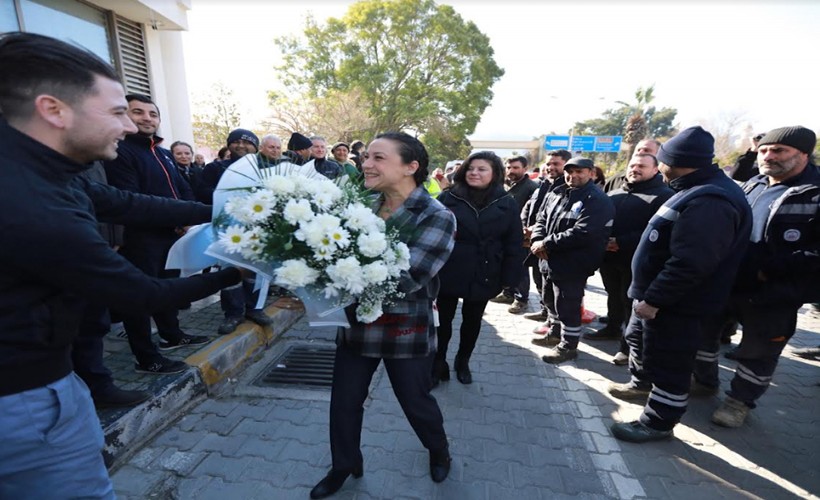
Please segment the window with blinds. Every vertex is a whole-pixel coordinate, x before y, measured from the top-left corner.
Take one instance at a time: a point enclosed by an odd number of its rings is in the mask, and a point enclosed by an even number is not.
[[[145,46],[144,31],[142,25],[116,15],[114,15],[113,23],[115,34],[117,57],[117,69],[122,76],[125,87],[127,93],[139,93],[151,97],[150,77],[147,51]]]

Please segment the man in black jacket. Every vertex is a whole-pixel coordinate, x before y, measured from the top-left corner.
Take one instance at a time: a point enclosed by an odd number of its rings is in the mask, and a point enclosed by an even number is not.
[[[675,193],[652,218],[643,233],[632,261],[633,278],[628,293],[634,301],[633,318],[641,321],[642,345],[630,343],[630,358],[642,359],[641,373],[633,371],[631,383],[610,387],[611,394],[626,398],[642,391],[649,396],[639,421],[612,424],[612,433],[618,439],[635,442],[643,442],[669,438],[687,407],[691,376],[701,339],[702,319],[717,314],[726,304],[734,277],[746,248],[751,228],[751,211],[740,188],[713,163],[714,137],[700,127],[690,127],[661,146],[658,156],[661,172]]]
[[[542,339],[534,339],[535,345],[554,346],[541,359],[546,362],[554,364],[576,358],[581,329],[581,309],[586,281],[600,265],[611,229],[614,213],[612,202],[592,181],[594,163],[586,158],[572,158],[564,166],[565,187],[549,193],[545,198],[532,233],[531,253],[539,259],[540,270],[544,276],[544,302],[549,311],[553,329]]]
[[[86,386],[72,371],[70,347],[76,336],[84,304],[89,301],[128,312],[154,311],[202,298],[241,280],[239,270],[231,269],[191,278],[166,280],[149,277],[111,249],[98,231],[97,220],[128,224],[147,223],[161,219],[180,226],[210,215],[208,206],[140,195],[76,178],[96,159],[114,160],[119,142],[137,129],[127,116],[127,103],[115,70],[91,53],[45,36],[23,33],[0,34],[0,107],[7,122],[0,119],[0,184],[5,188],[0,201],[0,258],[5,265],[0,277],[0,490],[0,498],[114,498],[113,489],[102,457],[103,433]]]
[[[737,318],[743,326],[743,337],[736,353],[737,365],[727,398],[711,417],[713,422],[724,427],[740,427],[770,384],[781,352],[795,332],[798,311],[803,303],[815,301],[820,297],[820,189],[820,172],[810,160],[816,143],[815,133],[807,128],[796,126],[771,130],[760,139],[757,159],[761,173],[742,186],[753,212],[753,228],[749,246],[737,276],[729,308],[732,316]],[[719,382],[717,365],[720,331],[705,332],[707,346],[698,352],[693,384],[706,394],[716,394]]]
[[[564,176],[564,166],[571,156],[568,150],[555,150],[547,153],[547,159],[542,168],[542,179],[522,209],[521,216],[524,233],[525,246],[530,244],[531,235],[535,225],[539,211],[547,194],[560,188],[565,185]],[[539,268],[538,258],[530,253],[525,260],[524,264],[530,268],[535,287],[542,296],[541,305],[541,310],[537,312],[524,314],[524,318],[543,323],[534,329],[534,333],[546,335],[550,329],[549,314],[543,300],[544,293],[551,297],[552,291],[543,289],[543,276]]]
[[[615,206],[615,216],[612,231],[600,270],[601,277],[608,296],[607,300],[608,320],[607,326],[594,333],[586,333],[584,339],[621,339],[622,343],[621,350],[624,354],[629,353],[623,338],[623,324],[631,318],[631,302],[626,294],[632,278],[631,267],[632,258],[644,229],[651,218],[664,202],[675,193],[663,183],[663,179],[658,170],[658,162],[656,156],[646,153],[638,153],[630,159],[626,174],[626,181],[620,188],[607,193]]]
[[[163,141],[156,133],[160,123],[159,109],[149,97],[138,94],[128,94],[126,98],[128,105],[128,115],[137,127],[137,133],[127,135],[118,148],[117,158],[104,162],[108,183],[116,188],[142,194],[182,200],[193,201],[193,194],[189,185],[180,175],[170,151],[160,146]],[[164,340],[159,343],[159,350],[166,351],[190,345],[200,345],[208,342],[208,337],[188,335],[179,328],[178,309],[169,307],[150,316],[146,314],[121,314],[122,320],[131,350],[137,361],[135,368],[138,373],[161,374],[178,373],[188,369],[184,362],[171,360],[161,355],[151,338],[151,316],[156,324],[158,335]],[[125,226],[124,242],[119,253],[148,275],[161,278],[178,277],[178,272],[164,269],[168,251],[185,229],[171,225],[151,226],[141,224]]]

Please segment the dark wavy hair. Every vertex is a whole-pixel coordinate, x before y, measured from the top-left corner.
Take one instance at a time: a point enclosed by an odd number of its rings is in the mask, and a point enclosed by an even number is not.
[[[493,176],[489,186],[500,186],[504,183],[505,171],[503,162],[499,156],[490,151],[480,151],[469,156],[455,172],[453,178],[454,183],[466,185],[466,173],[472,162],[476,160],[484,160],[490,163],[492,168]]]
[[[403,132],[387,132],[382,134],[377,135],[375,139],[386,139],[397,143],[399,154],[405,164],[408,164],[414,161],[418,162],[419,167],[413,175],[414,180],[417,186],[422,185],[428,176],[429,158],[428,153],[424,145],[416,138]]]

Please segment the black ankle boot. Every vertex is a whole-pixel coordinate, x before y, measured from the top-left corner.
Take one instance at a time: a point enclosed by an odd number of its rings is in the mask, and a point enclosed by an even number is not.
[[[457,378],[459,382],[466,385],[472,383],[472,377],[470,369],[468,365],[469,358],[465,358],[460,356],[457,356],[454,362],[454,368],[456,372]]]
[[[445,480],[449,473],[451,465],[451,457],[447,448],[443,449],[445,450],[435,452],[430,450],[430,474],[433,481],[439,483]]]
[[[443,359],[434,358],[432,373],[433,386],[435,387],[441,381],[450,381],[449,364]]]
[[[325,477],[310,491],[310,499],[318,499],[325,498],[334,494],[342,487],[348,476],[352,475],[355,479],[363,476],[363,470],[361,466],[351,471],[342,471],[331,469]]]

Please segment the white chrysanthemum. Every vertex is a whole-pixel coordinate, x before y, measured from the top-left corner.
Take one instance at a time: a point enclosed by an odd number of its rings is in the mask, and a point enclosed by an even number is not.
[[[286,221],[294,225],[310,221],[315,215],[308,200],[304,199],[297,200],[291,199],[286,204],[283,211],[283,215]]]
[[[327,299],[338,297],[340,294],[339,289],[332,283],[330,283],[325,286],[324,290],[324,297]]]
[[[262,190],[253,193],[247,200],[245,210],[252,221],[257,222],[265,220],[272,212],[274,205],[273,199],[269,191]]]
[[[375,321],[383,315],[382,304],[381,300],[376,302],[362,303],[357,307],[357,319],[364,323],[371,323]]]
[[[312,219],[311,223],[316,225],[324,231],[329,232],[337,229],[341,224],[341,220],[336,216],[332,215],[328,213],[321,213],[323,214],[318,214]]]
[[[319,260],[327,260],[325,261],[333,260],[336,250],[337,250],[335,246],[329,238],[325,236],[319,239],[319,240],[315,245],[311,245],[314,252],[314,256]]]
[[[312,195],[313,202],[319,207],[326,210],[332,207],[335,203],[339,201],[343,195],[342,191],[335,183],[328,181],[326,182],[317,183],[316,188],[317,188]]]
[[[227,252],[234,253],[240,252],[249,241],[252,235],[252,233],[248,231],[241,226],[236,225],[232,225],[219,235],[219,240]]]
[[[380,256],[387,248],[387,241],[384,234],[380,232],[362,233],[357,239],[357,244],[362,255],[373,258]]]
[[[382,262],[378,261],[362,266],[362,274],[365,280],[369,284],[380,284],[387,280],[388,276],[388,267]]]
[[[402,269],[402,270],[406,270],[410,268],[410,249],[405,243],[401,242],[397,242],[394,246],[397,256],[396,265]]]
[[[275,175],[265,179],[264,185],[266,188],[273,192],[273,194],[280,197],[285,196],[290,196],[296,189],[296,184],[293,178],[287,176]]]
[[[242,256],[246,259],[254,261],[258,261],[262,259],[263,247],[261,243],[258,239],[256,240],[251,240],[247,245],[242,248],[240,252]]]
[[[238,222],[242,224],[249,225],[254,222],[249,207],[249,200],[247,196],[243,195],[237,195],[228,200],[225,205],[225,211]]]
[[[377,221],[381,220],[370,208],[360,203],[353,203],[345,208],[343,212],[343,216],[345,220],[345,225],[349,228],[356,231],[362,231],[369,230],[377,224]]]
[[[292,259],[284,262],[281,267],[274,271],[274,282],[278,285],[285,287],[304,287],[312,284],[320,277],[320,272],[308,266],[304,259]]]
[[[359,294],[364,290],[365,284],[361,266],[358,261],[353,255],[339,260],[334,264],[327,267],[326,272],[336,287],[344,289],[354,294]]]

